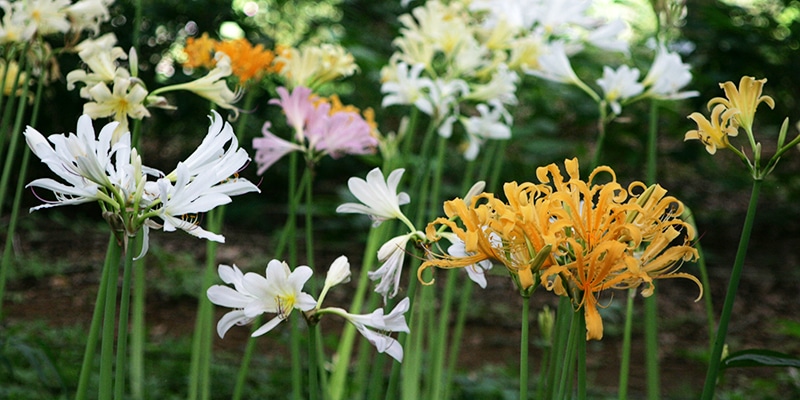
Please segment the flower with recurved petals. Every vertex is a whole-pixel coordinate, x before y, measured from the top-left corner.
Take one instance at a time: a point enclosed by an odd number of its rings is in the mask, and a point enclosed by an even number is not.
[[[369,342],[373,344],[380,353],[386,353],[399,362],[403,361],[403,349],[401,344],[395,339],[389,336],[387,332],[404,332],[408,333],[409,329],[405,319],[405,313],[409,310],[410,302],[409,298],[403,298],[389,314],[384,314],[384,309],[380,308],[369,314],[352,314],[340,308],[326,308],[319,311],[321,313],[328,313],[338,315],[344,318],[349,322],[353,324],[356,328]]]
[[[738,126],[743,127],[748,133],[752,132],[752,127],[754,115],[759,104],[764,103],[774,109],[774,100],[769,96],[762,96],[763,85],[767,82],[766,78],[758,80],[752,77],[744,76],[740,80],[738,89],[731,81],[719,84],[725,93],[726,98],[718,97],[711,99],[708,104],[709,111],[712,105],[717,104],[722,104],[725,108],[738,110],[738,113],[734,116],[734,120]]]
[[[226,332],[235,325],[245,325],[253,321],[254,317],[247,317],[244,313],[244,308],[252,302],[259,301],[258,297],[248,291],[244,285],[244,274],[235,264],[231,267],[226,265],[220,264],[218,268],[218,274],[224,283],[233,285],[234,288],[222,285],[212,285],[207,291],[207,297],[214,304],[235,309],[225,314],[218,322],[217,327],[217,334],[223,339]]]
[[[236,309],[225,316],[218,324],[218,332],[221,336],[233,325],[239,323],[245,323],[266,312],[278,315],[263,325],[252,334],[253,337],[260,336],[272,329],[289,316],[293,309],[304,311],[312,310],[316,305],[316,300],[310,295],[302,291],[304,285],[312,275],[312,270],[306,266],[300,266],[291,271],[287,263],[272,259],[267,266],[265,276],[250,272],[243,275],[237,270],[230,271],[226,269],[220,268],[220,275],[225,282],[234,285],[234,289],[218,286],[214,286],[208,290],[207,294],[212,303]]]
[[[710,120],[698,112],[692,113],[688,118],[694,120],[697,124],[697,129],[686,132],[684,140],[698,139],[705,145],[708,153],[712,155],[716,153],[717,148],[723,148],[731,146],[727,136],[738,136],[738,131],[737,127],[732,119],[738,115],[739,111],[733,108],[726,108],[724,104],[719,104],[712,109]]]
[[[385,303],[388,298],[393,298],[398,293],[400,285],[400,279],[408,242],[413,238],[418,237],[424,237],[422,232],[415,231],[410,233],[398,236],[389,240],[380,247],[377,254],[379,261],[383,263],[377,270],[368,272],[369,278],[374,281],[378,280],[379,282],[376,286],[375,291],[383,296]]]
[[[689,65],[684,63],[678,53],[670,52],[663,44],[658,47],[656,55],[650,68],[642,83],[647,88],[644,95],[652,98],[670,100],[678,100],[696,96],[700,93],[696,91],[680,91],[691,81],[692,77]]]
[[[399,207],[410,202],[410,197],[404,192],[397,193],[397,187],[405,169],[394,169],[389,175],[388,179],[384,180],[383,173],[379,168],[375,168],[367,174],[366,180],[352,176],[348,181],[348,186],[351,192],[362,204],[356,203],[345,203],[338,206],[335,212],[342,213],[359,213],[368,215],[374,221],[373,226],[377,226],[385,220],[398,218],[408,225],[412,224],[402,212]]]
[[[114,134],[114,143],[123,133],[128,131],[128,118],[139,119],[151,116],[144,104],[148,96],[148,92],[139,82],[136,78],[117,77],[113,83],[113,91],[109,89],[105,82],[100,82],[87,90],[93,101],[84,104],[84,113],[90,115],[93,119],[105,117],[113,117],[119,124]]]

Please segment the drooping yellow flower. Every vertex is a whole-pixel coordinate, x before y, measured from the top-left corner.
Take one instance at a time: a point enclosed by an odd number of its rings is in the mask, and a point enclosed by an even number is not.
[[[720,104],[724,106],[728,109],[736,109],[738,112],[734,119],[737,125],[745,128],[748,132],[751,131],[755,112],[759,104],[764,103],[768,105],[771,109],[774,108],[774,100],[769,96],[762,96],[762,89],[767,80],[766,78],[758,80],[752,77],[747,76],[743,76],[740,80],[738,88],[730,81],[720,84],[720,87],[725,91],[726,98],[718,97],[711,99],[708,104],[709,111],[714,104]]]
[[[732,119],[740,114],[739,110],[735,108],[727,108],[722,103],[712,108],[710,121],[701,114],[697,112],[692,113],[688,118],[693,120],[697,123],[698,129],[688,131],[685,135],[684,141],[695,139],[700,140],[706,147],[707,152],[712,155],[716,153],[717,148],[724,148],[730,146],[728,136],[738,136],[738,130],[736,124]]]

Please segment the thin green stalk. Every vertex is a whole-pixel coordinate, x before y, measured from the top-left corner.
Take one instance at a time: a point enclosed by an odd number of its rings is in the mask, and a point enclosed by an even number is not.
[[[144,348],[146,336],[145,313],[146,283],[144,258],[134,261],[133,266],[133,300],[131,322],[132,326],[130,338],[131,345],[130,358],[130,369],[129,373],[131,384],[131,395],[134,400],[140,400],[144,398]],[[135,249],[139,247],[142,239],[141,232],[136,237],[135,241],[137,245],[133,247]]]
[[[459,287],[460,291],[454,328],[450,342],[450,348],[448,357],[445,381],[445,390],[443,398],[447,399],[451,397],[450,391],[452,383],[455,367],[458,360],[458,356],[460,352],[460,347],[465,325],[467,312],[472,291],[475,284],[463,273],[461,278],[464,283]]]
[[[524,400],[528,399],[528,387],[529,363],[528,359],[529,349],[529,324],[530,302],[530,298],[526,296],[523,296],[523,306],[521,318],[522,325],[521,328],[520,351],[520,360],[519,393],[520,391],[519,399]]]
[[[314,262],[313,221],[314,216],[313,193],[313,177],[314,173],[312,164],[306,166],[302,179],[305,183],[305,237],[306,259],[306,265],[315,270]],[[311,289],[316,292],[318,286],[316,281],[313,280]]]
[[[392,360],[390,362],[395,363],[395,360],[387,357],[375,357],[372,364],[368,364],[371,368],[363,368],[371,372],[366,399],[371,400],[378,400],[384,398],[386,388],[384,372],[385,364],[387,361]],[[371,344],[365,340],[361,342],[363,348],[370,351]],[[366,364],[359,364],[360,366],[364,366]]]
[[[606,106],[605,102],[599,102],[599,111],[600,115],[597,126],[598,128],[598,137],[594,154],[590,168],[592,170],[600,165],[600,158],[603,150],[604,144],[606,137],[606,123],[607,113]]]
[[[557,399],[566,399],[571,387],[568,383],[572,381],[572,373],[574,370],[574,363],[577,350],[577,340],[584,340],[586,339],[579,334],[582,333],[579,328],[578,315],[582,313],[582,309],[572,311],[571,320],[569,327],[569,335],[567,341],[567,348],[564,357],[565,364],[562,365],[561,376],[559,381],[558,394]]]
[[[127,353],[128,339],[129,312],[130,308],[132,276],[133,260],[133,255],[136,247],[135,245],[125,251],[124,259],[122,288],[120,296],[119,319],[117,333],[116,365],[115,378],[115,399],[123,399],[125,392],[125,369]]]
[[[303,383],[301,359],[301,345],[300,341],[301,333],[299,318],[290,318],[291,323],[290,344],[291,375],[292,383],[292,398],[295,400],[303,400]]]
[[[446,355],[448,352],[448,343],[453,344],[448,339],[449,333],[450,312],[452,308],[453,298],[455,294],[456,283],[458,280],[458,273],[463,271],[446,270],[445,283],[445,289],[440,302],[441,308],[438,318],[438,325],[435,330],[433,338],[432,354],[431,388],[429,398],[434,399],[440,399],[445,389],[444,372]]]
[[[100,282],[94,308],[93,315],[88,334],[75,397],[76,400],[86,400],[88,395],[88,388],[94,361],[98,339],[103,319],[103,312],[109,285],[111,272],[118,264],[121,253],[121,248],[116,241],[115,235],[112,233],[110,236],[104,264],[101,275]]]
[[[20,96],[14,123],[11,133],[11,140],[9,144],[7,156],[5,160],[4,168],[0,180],[0,216],[2,212],[8,185],[12,170],[17,171],[13,166],[17,146],[19,141],[22,123],[26,108],[28,92],[29,92],[29,79],[23,85],[22,92]],[[25,69],[26,76],[30,76],[32,63],[28,62]],[[9,107],[13,106],[13,102],[9,102]]]
[[[391,224],[385,223],[370,231],[364,251],[364,255],[356,289],[349,311],[360,314],[369,283],[368,274],[374,262],[376,253],[379,247],[385,240],[388,235]],[[340,337],[337,352],[338,357],[330,379],[329,394],[331,400],[341,400],[345,396],[346,379],[355,338],[356,330],[352,324],[346,324]],[[368,367],[361,364],[361,368]]]
[[[111,399],[113,395],[114,375],[113,377],[114,357],[114,350],[117,306],[116,302],[120,257],[122,250],[120,249],[115,258],[116,262],[109,263],[110,272],[108,276],[106,295],[104,302],[103,324],[101,342],[101,356],[99,390],[99,399]]]
[[[557,395],[558,383],[557,379],[559,378],[558,373],[565,369],[564,363],[567,359],[563,356],[566,352],[569,345],[568,336],[570,328],[570,313],[574,312],[569,298],[565,296],[560,296],[556,313],[555,330],[553,334],[554,341],[552,349],[550,354],[546,392],[544,399],[552,399]]]
[[[193,400],[200,399],[207,400],[210,396],[210,360],[211,344],[213,340],[213,306],[205,295],[207,288],[211,286],[216,278],[216,257],[217,243],[213,241],[206,241],[206,263],[201,287],[202,291],[198,299],[198,309],[192,341],[192,353],[190,363],[189,392],[189,399]],[[224,207],[211,210],[207,215],[209,222],[208,226],[210,231],[215,232],[219,231],[224,215]]]
[[[721,358],[722,352],[726,339],[728,326],[732,312],[749,242],[761,187],[762,180],[754,180],[750,199],[732,271],[721,314],[712,352],[709,361],[709,366],[706,377],[701,400],[711,400],[714,396]]]
[[[13,251],[13,241],[21,207],[22,195],[23,194],[31,151],[25,146],[17,177],[17,184],[15,190],[15,194],[12,205],[12,211],[10,217],[6,234],[6,241],[0,266],[0,320],[3,315],[2,310],[4,302],[4,296],[8,270],[12,262],[11,258]],[[30,124],[34,127],[38,120],[38,115],[41,103],[42,94],[44,85],[44,79],[39,79],[32,109]]]
[[[622,352],[619,375],[618,396],[618,400],[627,400],[628,382],[630,367],[631,348],[632,334],[634,301],[636,290],[632,288],[627,291],[627,298],[625,319]]]
[[[645,349],[645,359],[647,383],[647,396],[648,400],[658,400],[660,397],[660,381],[658,341],[658,319],[657,321],[658,307],[657,302],[658,294],[657,287],[654,285],[655,292],[650,296],[644,299],[644,327]],[[647,184],[652,185],[656,183],[657,136],[658,118],[659,113],[658,108],[658,102],[654,99],[650,105],[648,142],[647,173]]]
[[[704,295],[703,297],[704,305],[706,310],[707,328],[709,336],[709,348],[713,348],[713,343],[716,323],[713,311],[713,305],[711,296],[710,281],[702,247],[698,239],[693,245],[700,255],[696,263],[700,273],[700,279],[702,286]],[[697,226],[692,213],[687,207],[685,210],[683,217],[686,222],[697,230]]]
[[[14,78],[10,92],[11,96],[3,111],[2,117],[0,117],[0,138],[4,139],[0,141],[0,156],[2,156],[5,144],[5,137],[2,133],[7,131],[8,126],[14,107],[13,97],[17,91],[20,77],[24,69],[28,70],[30,63],[27,56],[31,43],[29,40],[25,44],[21,54],[20,61],[18,61],[18,69],[17,74]],[[12,57],[7,60],[7,65],[10,65]],[[21,96],[20,101],[24,102],[25,98]],[[15,136],[12,130],[12,141]],[[0,164],[5,162],[0,158]],[[30,76],[29,71],[26,76]],[[25,84],[27,86],[28,79]]]
[[[315,324],[314,326],[309,326],[308,355],[309,362],[308,367],[309,397],[310,400],[318,400],[320,396],[319,377],[319,370],[317,354],[319,324]]]
[[[585,313],[579,310],[577,313],[577,324],[576,329],[578,333],[576,337],[577,367],[577,378],[578,400],[587,400],[587,386],[586,363],[586,343],[585,334],[586,330]]]

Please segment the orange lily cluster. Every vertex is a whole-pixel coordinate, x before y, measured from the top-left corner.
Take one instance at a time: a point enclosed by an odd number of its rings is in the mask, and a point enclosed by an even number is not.
[[[282,63],[275,63],[275,53],[259,44],[254,46],[244,38],[220,41],[210,38],[206,32],[200,38],[191,37],[187,39],[184,51],[187,56],[184,66],[190,68],[204,67],[210,69],[217,65],[214,56],[218,51],[225,54],[231,59],[232,74],[236,76],[242,85],[251,80],[257,81],[268,74],[281,72]]]
[[[448,229],[465,243],[467,256],[461,257],[431,253],[418,270],[418,276],[422,281],[422,272],[429,267],[448,268],[466,267],[487,259],[505,265],[523,295],[529,296],[539,284],[559,295],[569,296],[577,309],[583,308],[586,317],[587,339],[601,339],[603,334],[602,320],[597,309],[601,293],[608,289],[636,288],[643,284],[642,296],[653,294],[653,279],[686,278],[696,283],[702,292],[702,285],[693,275],[677,272],[683,262],[696,259],[698,254],[691,244],[695,237],[693,228],[680,218],[684,209],[682,203],[657,184],[649,187],[638,181],[625,188],[617,182],[614,171],[608,167],[597,167],[586,182],[580,179],[577,159],[565,160],[566,178],[555,164],[537,169],[538,183],[505,183],[504,188],[505,202],[490,193],[481,193],[467,202],[458,198],[444,203],[445,217],[439,217],[425,228],[428,239],[435,242],[442,237],[441,230]],[[607,176],[605,183],[596,183],[598,176]]]

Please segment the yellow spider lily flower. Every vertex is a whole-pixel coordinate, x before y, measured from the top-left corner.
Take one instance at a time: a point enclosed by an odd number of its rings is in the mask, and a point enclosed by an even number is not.
[[[731,146],[727,136],[738,136],[738,130],[736,124],[732,119],[741,113],[735,108],[727,108],[722,103],[712,109],[710,121],[701,114],[697,112],[692,113],[688,118],[693,120],[697,123],[698,129],[688,131],[685,135],[684,141],[688,140],[697,139],[701,141],[706,147],[707,152],[712,155],[716,153],[717,148],[723,148]]]
[[[754,115],[759,104],[763,102],[773,109],[775,104],[773,99],[769,96],[761,96],[763,87],[767,80],[766,78],[758,80],[752,77],[745,76],[740,79],[738,88],[730,81],[719,84],[724,91],[727,98],[718,97],[711,99],[708,104],[709,111],[713,104],[719,104],[723,105],[728,109],[735,109],[739,111],[734,119],[737,124],[745,129],[749,132],[751,132]]]

